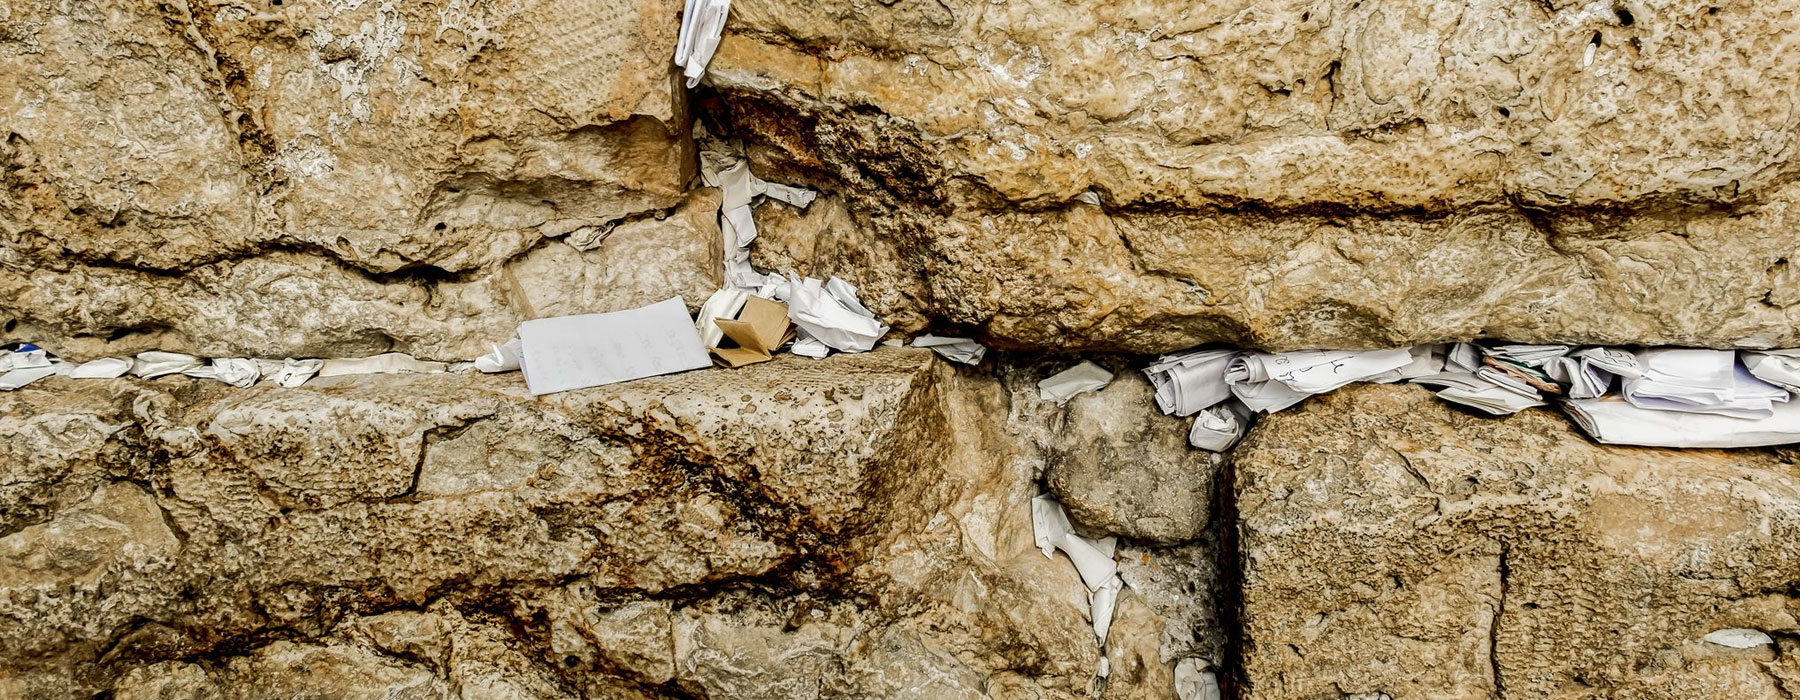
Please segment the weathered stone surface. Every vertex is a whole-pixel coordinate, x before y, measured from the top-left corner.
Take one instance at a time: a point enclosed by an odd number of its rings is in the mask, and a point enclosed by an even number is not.
[[[15,87],[0,99],[0,291],[9,301],[0,317],[7,335],[30,335],[76,357],[160,347],[210,354],[307,355],[395,349],[443,359],[468,359],[504,337],[533,308],[611,309],[637,296],[706,295],[719,274],[715,197],[685,193],[695,167],[684,93],[676,90],[669,67],[680,4],[664,0],[616,0],[594,3],[293,3],[258,7],[97,1],[71,4],[33,1],[11,4],[0,18],[0,82]],[[555,241],[618,227],[616,238],[594,254],[575,255]],[[561,287],[563,300],[526,299]]]
[[[1769,451],[1657,450],[1606,447],[1587,442],[1558,415],[1535,409],[1504,420],[1483,419],[1447,407],[1417,387],[1357,385],[1264,420],[1234,455],[1239,521],[1244,676],[1250,698],[1308,698],[1380,692],[1396,698],[1579,697],[1684,698],[1786,697],[1795,690],[1796,581],[1800,581],[1800,469]],[[1730,627],[1767,630],[1777,646],[1737,651],[1701,641],[1708,632]]]
[[[712,65],[717,97],[703,114],[732,136],[752,139],[758,166],[782,180],[805,178],[841,195],[861,228],[904,265],[871,269],[859,283],[902,291],[878,298],[884,312],[970,325],[1002,344],[1162,351],[1211,340],[1279,348],[1392,346],[1468,337],[1725,346],[1800,344],[1792,280],[1793,110],[1795,16],[1757,3],[1475,5],[1259,2],[1209,5],[831,1],[751,0],[733,5],[733,24]],[[1074,200],[1092,189],[1101,207]]]
[[[1154,389],[1139,371],[1120,371],[1105,389],[1072,398],[1066,411],[1059,411],[1050,430],[1045,483],[1074,521],[1097,530],[1155,542],[1176,543],[1201,537],[1209,523],[1214,481],[1221,459],[1212,453],[1188,448],[1186,422],[1161,415],[1154,404]]]
[[[175,376],[154,381],[49,379],[0,397],[0,422],[9,456],[31,466],[0,479],[17,497],[0,522],[0,696],[9,697],[341,697],[993,697],[1027,685],[1038,698],[1088,697],[1102,653],[1086,620],[1085,588],[1066,559],[1046,559],[1033,546],[1028,504],[1043,464],[1036,447],[1006,425],[1012,393],[992,377],[954,371],[925,350],[888,350],[816,361],[791,356],[739,370],[709,370],[531,399],[516,375],[398,375],[325,378],[291,390],[265,384],[248,390]],[[1132,668],[1106,686],[1122,697],[1172,697],[1167,675],[1175,657],[1217,653],[1217,621],[1175,590],[1211,582],[1182,561],[1207,547],[1122,553],[1144,592],[1128,592],[1130,621],[1106,651]],[[42,453],[58,456],[47,468],[30,465]]]

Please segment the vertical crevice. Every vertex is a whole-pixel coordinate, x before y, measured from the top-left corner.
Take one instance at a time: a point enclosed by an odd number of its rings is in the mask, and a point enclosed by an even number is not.
[[[1489,626],[1489,648],[1488,653],[1490,670],[1495,698],[1504,698],[1505,694],[1499,657],[1500,632],[1510,585],[1510,547],[1502,542],[1498,560],[1498,589],[1494,609],[1493,618]]]
[[[1242,611],[1242,559],[1240,552],[1239,514],[1236,505],[1236,469],[1234,456],[1228,453],[1220,466],[1221,472],[1215,481],[1214,498],[1214,527],[1217,532],[1219,581],[1214,595],[1218,619],[1224,639],[1219,661],[1222,667],[1219,673],[1222,697],[1227,700],[1250,697],[1244,666]]]

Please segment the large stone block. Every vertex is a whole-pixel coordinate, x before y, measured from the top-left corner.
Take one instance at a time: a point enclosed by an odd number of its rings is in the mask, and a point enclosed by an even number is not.
[[[1794,275],[1791,97],[1799,86],[1793,14],[1754,2],[1472,4],[1254,1],[1231,3],[894,2],[751,0],[733,4],[733,24],[712,65],[717,122],[730,134],[750,139],[763,170],[809,180],[842,195],[877,250],[906,264],[870,270],[859,283],[897,291],[876,298],[884,313],[968,324],[999,344],[1163,351],[1213,340],[1268,347],[1385,347],[1460,338],[1726,346],[1800,344]],[[1099,206],[1075,199],[1091,190]]]
[[[48,379],[0,396],[6,508],[0,511],[0,697],[269,697],[508,697],[982,697],[1021,673],[1043,698],[1087,697],[1102,655],[1086,617],[1086,590],[1068,561],[1044,558],[1034,547],[1028,509],[1042,460],[987,410],[1008,398],[993,377],[957,374],[928,351],[888,349],[816,360],[791,356],[737,370],[713,369],[533,398],[515,373],[353,376],[243,389],[179,376],[150,381]],[[1106,649],[1131,667],[1112,687],[1135,697],[1170,697],[1168,656],[1214,652],[1217,622],[1178,593],[1212,577],[1179,562],[1211,548],[1131,551],[1130,630]]]
[[[1535,409],[1501,421],[1453,410],[1416,386],[1356,385],[1265,419],[1235,454],[1244,675],[1250,698],[1309,698],[1384,693],[1396,699],[1510,697],[1778,698],[1795,691],[1800,569],[1800,472],[1791,461],[1769,451],[1662,450],[1599,446],[1586,440],[1559,415]],[[1739,650],[1703,641],[1714,630],[1755,628],[1772,634],[1774,645]]]
[[[10,87],[0,99],[0,288],[9,302],[0,314],[5,336],[31,338],[78,357],[159,347],[210,354],[339,355],[394,349],[445,359],[468,359],[506,336],[530,308],[616,309],[621,300],[685,294],[697,305],[719,278],[716,196],[687,192],[696,168],[685,98],[670,68],[680,5],[666,0],[504,3],[350,2],[231,6],[177,2],[157,5],[99,0],[57,4],[31,0],[0,10],[0,82]],[[559,243],[565,236],[588,240],[615,228],[619,239],[593,253],[578,254]],[[565,296],[553,305],[524,298],[554,287]],[[568,278],[595,277],[569,288]]]

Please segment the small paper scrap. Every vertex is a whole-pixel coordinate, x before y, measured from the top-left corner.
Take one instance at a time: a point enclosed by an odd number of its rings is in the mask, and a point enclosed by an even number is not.
[[[239,388],[248,388],[254,385],[262,374],[255,360],[242,358],[219,358],[211,360],[206,366],[187,369],[182,372],[185,376],[217,380]]]
[[[712,349],[711,353],[716,363],[725,367],[739,367],[771,360],[774,352],[794,337],[787,305],[758,297],[749,297],[733,318],[715,318],[709,319],[722,331],[725,341]]]
[[[1773,645],[1775,641],[1767,634],[1759,630],[1742,628],[1721,629],[1703,636],[1703,641],[1713,644],[1735,649],[1745,649]]]
[[[148,379],[179,373],[202,366],[204,360],[192,355],[159,351],[142,352],[136,356],[131,373],[139,378]]]
[[[923,334],[912,340],[911,348],[929,348],[947,360],[970,365],[978,364],[985,356],[986,348],[972,339],[953,337],[946,337],[929,334]]]
[[[1064,404],[1078,394],[1100,390],[1109,384],[1115,375],[1090,361],[1084,361],[1074,366],[1037,383],[1041,399]]]
[[[493,346],[493,352],[474,359],[474,368],[483,373],[497,373],[515,371],[520,369],[520,351],[521,341],[517,338],[513,338],[502,344]]]
[[[120,377],[129,372],[134,364],[131,360],[123,358],[101,358],[80,364],[70,373],[69,377],[82,379],[97,378],[115,378]]]
[[[321,378],[352,375],[379,374],[427,373],[439,373],[447,371],[447,364],[442,362],[422,361],[403,353],[387,353],[379,355],[361,358],[337,358],[325,360],[316,375]]]

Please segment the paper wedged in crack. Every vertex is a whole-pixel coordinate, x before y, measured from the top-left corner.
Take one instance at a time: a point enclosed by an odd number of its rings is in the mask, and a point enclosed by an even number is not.
[[[516,371],[521,368],[520,358],[521,342],[519,338],[513,338],[502,344],[493,346],[493,352],[477,358],[473,362],[474,368],[483,373],[496,373]]]
[[[522,342],[522,367],[528,388],[534,396],[707,367],[712,364],[681,298],[676,297],[649,306],[614,312],[536,319],[520,324],[519,335]]]
[[[335,358],[325,359],[315,375],[321,378],[355,375],[376,374],[430,373],[441,373],[447,371],[447,364],[442,362],[422,361],[403,353],[386,353],[373,356],[358,358]]]
[[[70,373],[69,377],[82,379],[95,378],[115,378],[123,376],[131,370],[133,363],[130,359],[120,358],[99,358],[79,365]]]
[[[738,367],[771,360],[775,351],[794,337],[788,315],[787,305],[758,297],[749,297],[739,311],[731,318],[717,317],[710,319],[730,342],[710,349],[715,362],[726,367]]]
[[[888,331],[856,297],[856,289],[834,276],[824,283],[815,278],[790,277],[789,283],[775,296],[788,304],[790,318],[799,329],[794,353],[822,358],[820,351],[824,346],[843,352],[868,352]],[[803,352],[802,344],[809,348]]]
[[[1096,391],[1103,388],[1113,380],[1113,374],[1091,361],[1084,361],[1076,365],[1044,379],[1037,383],[1040,399],[1064,404],[1078,394]]]
[[[973,339],[937,336],[932,334],[923,334],[912,339],[911,347],[920,348],[928,348],[947,360],[970,365],[979,364],[985,355],[987,349]]]
[[[203,362],[201,358],[191,355],[159,351],[149,351],[136,355],[131,373],[136,377],[147,379],[184,372],[202,366]]]
[[[1732,628],[1710,632],[1703,637],[1703,641],[1709,643],[1736,649],[1747,649],[1762,646],[1770,646],[1774,644],[1773,639],[1766,633],[1760,630],[1741,628]]]
[[[1226,452],[1248,432],[1251,420],[1254,412],[1240,402],[1233,400],[1206,408],[1196,414],[1188,436],[1189,442],[1192,446],[1214,452]]]
[[[1187,416],[1232,397],[1231,387],[1226,383],[1226,373],[1233,358],[1240,352],[1234,349],[1189,351],[1162,356],[1157,362],[1146,367],[1143,371],[1155,387],[1155,399],[1160,409],[1168,415]]]
[[[1640,352],[1638,358],[1643,368],[1643,376],[1624,379],[1622,394],[1632,405],[1645,409],[1715,414],[1743,418],[1765,418],[1773,415],[1773,407],[1790,399],[1787,391],[1755,377],[1737,362],[1737,354],[1731,351],[1696,349],[1653,349]]]
[[[1743,351],[1739,353],[1739,359],[1750,373],[1757,378],[1791,392],[1800,393],[1800,350],[1770,350],[1768,351]]]
[[[1093,630],[1099,644],[1104,645],[1112,623],[1118,599],[1124,584],[1119,576],[1115,575],[1099,588],[1090,591],[1090,617]]]
[[[210,360],[203,366],[184,370],[182,374],[196,378],[213,379],[240,388],[247,388],[253,386],[261,376],[261,371],[256,360],[244,358],[216,358]]]
[[[1640,408],[1622,397],[1610,396],[1602,399],[1571,400],[1562,405],[1580,428],[1597,441],[1607,444],[1681,448],[1725,448],[1766,446],[1800,442],[1800,403],[1774,403],[1766,416],[1754,419],[1739,418],[1720,414]]]

